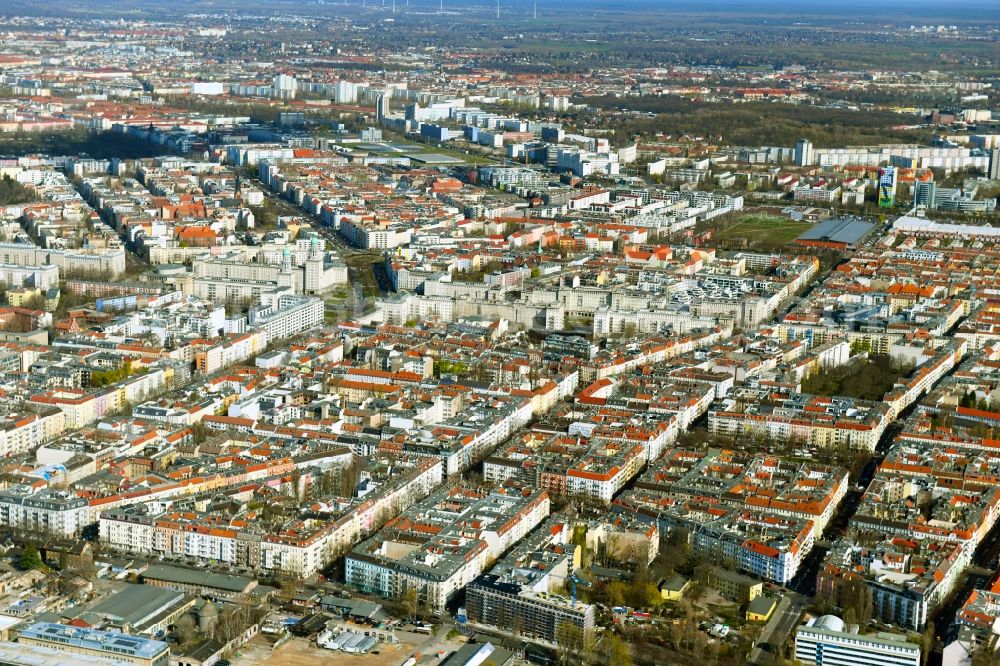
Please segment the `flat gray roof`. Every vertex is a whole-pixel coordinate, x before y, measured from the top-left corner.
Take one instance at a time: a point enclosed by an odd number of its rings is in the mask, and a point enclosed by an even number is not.
[[[181,592],[152,586],[131,584],[87,609],[79,608],[81,615],[93,614],[116,619],[123,624],[139,627],[145,624],[149,619],[182,602],[186,596]]]
[[[816,224],[799,236],[796,240],[803,241],[823,241],[853,245],[858,242],[874,229],[875,225],[858,218],[848,217],[832,219]]]
[[[868,634],[857,634],[846,632],[838,632],[812,626],[800,625],[796,630],[796,634],[809,632],[835,639],[861,641],[875,645],[894,648],[919,653],[921,649],[919,645],[907,642],[904,637],[882,632],[874,635]]]
[[[64,650],[37,645],[31,645],[24,643],[5,642],[0,644],[0,663],[29,664],[33,666],[131,666],[135,663],[122,659],[113,659],[89,655],[68,653]]]
[[[255,582],[250,579],[228,574],[213,573],[208,571],[188,569],[161,564],[151,564],[143,574],[144,578],[217,589],[240,593],[247,591],[248,586]]]
[[[770,597],[764,596],[759,596],[750,602],[748,608],[748,612],[759,613],[767,613],[776,604],[776,600]]]
[[[152,659],[167,651],[167,644],[162,641],[148,639],[117,632],[111,632],[54,623],[36,622],[19,633],[21,637],[76,647],[98,652],[109,653],[108,656],[113,657],[118,653],[141,659]]]
[[[367,617],[372,617],[383,607],[379,604],[359,599],[348,599],[330,595],[321,597],[320,602],[321,606],[346,609],[352,615]]]
[[[464,160],[452,156],[435,153],[407,153],[403,156],[410,158],[411,160],[427,164],[463,164]]]

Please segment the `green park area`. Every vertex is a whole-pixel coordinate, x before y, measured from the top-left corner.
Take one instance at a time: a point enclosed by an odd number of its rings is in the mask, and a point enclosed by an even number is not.
[[[721,246],[725,247],[770,250],[776,249],[786,245],[812,226],[810,222],[797,221],[784,217],[772,215],[755,214],[742,216],[728,226],[721,227],[715,235]]]

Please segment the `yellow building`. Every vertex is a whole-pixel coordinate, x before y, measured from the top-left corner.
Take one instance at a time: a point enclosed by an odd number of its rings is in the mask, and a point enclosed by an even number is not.
[[[7,290],[6,294],[8,303],[11,307],[25,307],[25,304],[36,297],[41,297],[42,293],[40,289],[20,288]]]
[[[668,601],[676,601],[681,599],[690,586],[690,581],[679,574],[675,575],[661,583],[659,588],[662,599]]]
[[[748,604],[746,612],[746,617],[747,621],[764,622],[768,621],[773,614],[777,604],[772,597],[759,596]]]
[[[763,588],[763,583],[738,573],[723,569],[715,568],[710,576],[710,585],[724,597],[740,603],[751,602],[762,594]]]

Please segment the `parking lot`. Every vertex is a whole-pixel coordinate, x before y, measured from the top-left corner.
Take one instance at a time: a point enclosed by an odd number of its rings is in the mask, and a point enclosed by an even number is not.
[[[343,660],[357,666],[397,666],[412,654],[414,648],[412,644],[401,643],[393,645],[387,644],[379,644],[375,651],[365,654],[351,654],[317,647],[314,640],[295,637],[275,649],[271,647],[270,641],[258,635],[240,650],[240,655],[232,660],[233,666],[264,666],[274,664],[293,664],[297,666],[318,666],[328,664],[335,660]]]
[[[437,637],[403,631],[394,632],[398,643],[394,644],[381,643],[372,651],[366,654],[349,654],[341,651],[321,648],[316,645],[315,637],[309,638],[293,637],[276,648],[272,648],[272,639],[266,635],[259,635],[243,646],[232,660],[233,666],[269,666],[273,664],[293,664],[297,666],[316,666],[342,660],[355,666],[398,666],[409,657],[419,653],[422,657],[419,664],[436,663],[438,653],[448,654],[465,644],[465,638],[461,636],[448,637],[443,629]]]

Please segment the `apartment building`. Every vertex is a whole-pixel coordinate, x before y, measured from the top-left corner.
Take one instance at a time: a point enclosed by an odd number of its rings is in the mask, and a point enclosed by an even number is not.
[[[324,252],[316,240],[303,259],[301,251],[293,253],[291,247],[285,246],[279,258],[267,248],[250,248],[213,255],[204,253],[192,259],[192,294],[203,298],[218,301],[247,298],[259,299],[262,294],[285,290],[298,294],[314,295],[325,293],[347,282],[347,267],[332,253]]]
[[[85,274],[94,274],[105,273],[113,275],[124,274],[126,266],[126,252],[120,248],[96,249],[58,249],[40,248],[34,245],[25,243],[6,243],[0,243],[0,263],[7,265],[14,265],[40,268],[49,265],[59,268],[58,274],[76,273]],[[48,267],[44,271],[52,271]]]
[[[776,457],[718,450],[701,452],[672,449],[652,465],[627,492],[614,501],[614,510],[639,515],[655,515],[662,533],[683,529],[688,534],[693,550],[717,561],[726,560],[740,570],[768,579],[785,583],[791,580],[832,517],[847,491],[847,470],[819,465],[786,463]]]
[[[371,538],[351,550],[345,561],[345,579],[347,584],[369,594],[399,597],[414,589],[419,599],[433,609],[443,609],[448,600],[483,572],[489,563],[499,558],[542,522],[549,514],[549,497],[544,491],[505,494],[497,492],[491,493],[456,487],[432,495],[426,500],[410,507]]]
[[[65,413],[61,410],[52,407],[39,409],[34,412],[8,414],[0,425],[0,452],[5,456],[17,455],[27,453],[36,449],[42,444],[55,438],[62,434],[65,428]]]
[[[263,352],[267,346],[269,338],[265,329],[257,329],[246,333],[232,335],[220,340],[197,340],[192,343],[193,354],[195,369],[205,374],[212,374],[224,368],[234,364],[244,362]]]
[[[795,659],[804,664],[848,666],[867,666],[874,664],[889,666],[918,666],[922,663],[920,646],[907,640],[906,636],[881,632],[874,634],[864,634],[848,631],[843,621],[838,616],[826,615],[812,619],[805,625],[797,627],[795,635]]]
[[[944,600],[953,592],[983,538],[993,529],[1000,514],[1000,494],[993,480],[997,464],[979,439],[957,435],[942,439],[920,437],[918,429],[916,434],[903,433],[890,448],[848,526],[847,534],[832,547],[819,574],[819,590],[833,590],[845,576],[859,576],[872,592],[875,617],[919,631]],[[868,534],[877,529],[882,538],[876,541],[862,540],[859,535]],[[917,496],[929,498],[919,508],[914,500]],[[956,466],[961,470],[954,479]]]
[[[158,503],[137,504],[103,512],[99,519],[99,538],[104,547],[127,553],[193,558],[206,565],[223,565],[307,577],[320,571],[339,555],[364,538],[370,535],[404,506],[424,498],[441,483],[441,461],[420,459],[410,466],[400,463],[398,475],[377,485],[375,490],[332,514],[324,515],[324,521],[308,520],[277,535],[258,529],[247,516],[225,517],[216,514],[187,510],[161,509]]]
[[[595,609],[593,605],[570,599],[562,591],[567,581],[580,565],[580,548],[571,544],[572,528],[566,522],[550,519],[545,522],[490,570],[473,580],[466,589],[466,608],[470,621],[495,626],[518,636],[536,637],[553,642],[557,640],[560,625],[567,622],[589,632],[595,628]]]
[[[713,434],[732,436],[749,436],[781,442],[801,442],[813,446],[841,446],[872,452],[891,420],[892,407],[885,403],[874,403],[843,397],[812,396],[804,394],[775,395],[769,402],[762,402],[756,397],[746,401],[738,397],[724,400],[708,412],[708,430]]]
[[[0,491],[0,523],[12,529],[26,533],[64,538],[75,537],[89,522],[89,504],[87,500],[67,491],[55,490],[42,490],[34,493],[32,488],[21,485],[14,485]]]
[[[0,281],[11,288],[18,288],[23,287],[37,289],[44,291],[59,286],[59,267],[52,265],[28,266],[18,263],[2,263],[0,267]]]
[[[321,325],[324,321],[325,309],[324,301],[318,298],[286,295],[276,297],[270,306],[251,309],[247,322],[249,327],[262,329],[265,333],[268,342],[287,338]]]

